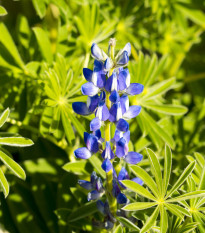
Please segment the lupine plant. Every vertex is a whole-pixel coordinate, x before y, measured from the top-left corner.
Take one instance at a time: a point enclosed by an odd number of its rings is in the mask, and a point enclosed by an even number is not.
[[[205,165],[204,153],[205,126],[204,61],[205,27],[204,2],[191,0],[118,1],[114,0],[22,0],[16,1],[0,0],[0,161],[0,232],[7,233],[96,233],[112,232],[117,233],[155,233],[205,233]]]

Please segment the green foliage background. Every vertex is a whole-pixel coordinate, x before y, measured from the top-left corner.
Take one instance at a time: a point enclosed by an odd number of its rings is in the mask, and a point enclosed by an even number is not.
[[[85,130],[89,131],[89,121],[94,116],[84,117],[75,115],[72,110],[72,103],[76,101],[86,101],[85,97],[81,95],[80,88],[85,81],[82,75],[82,67],[92,67],[93,61],[90,55],[90,48],[93,42],[98,43],[105,51],[110,37],[116,37],[118,50],[128,42],[132,44],[132,53],[129,67],[132,81],[142,83],[145,87],[143,94],[131,99],[131,102],[141,105],[143,110],[138,117],[130,122],[131,138],[130,148],[143,154],[145,159],[138,165],[150,173],[150,164],[145,147],[151,148],[156,152],[163,171],[164,143],[172,147],[172,173],[169,185],[174,184],[188,165],[196,159],[197,163],[192,173],[178,192],[184,193],[198,190],[205,161],[205,58],[204,54],[205,42],[205,0],[98,0],[17,0],[0,0],[0,16],[0,109],[2,113],[8,107],[11,112],[1,131],[12,135],[20,134],[24,137],[32,139],[35,144],[29,148],[4,147],[12,158],[25,169],[27,177],[25,182],[14,177],[3,163],[2,170],[10,184],[10,193],[6,200],[1,192],[0,220],[1,226],[12,233],[39,232],[37,233],[98,232],[91,223],[93,213],[99,221],[103,216],[96,212],[95,203],[86,204],[86,192],[76,185],[78,178],[86,179],[94,168],[103,178],[105,175],[100,167],[100,157],[94,156],[88,161],[76,161],[72,151],[84,144],[82,138]],[[187,220],[192,232],[205,232],[204,202],[198,210],[190,215]],[[169,232],[185,232],[183,223],[169,215]],[[130,225],[121,218],[120,221],[125,227],[124,232],[135,232]],[[187,201],[185,205],[188,210],[195,208],[196,201]],[[135,215],[144,222],[151,214],[146,210],[142,216]],[[196,226],[193,222],[199,223],[199,227],[193,230]],[[115,232],[122,232],[119,226]],[[157,232],[157,228],[148,232]]]

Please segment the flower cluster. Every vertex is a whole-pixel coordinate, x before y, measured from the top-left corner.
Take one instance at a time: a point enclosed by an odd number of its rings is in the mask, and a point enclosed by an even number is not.
[[[95,114],[94,118],[90,123],[90,129],[91,133],[84,132],[84,141],[87,147],[78,148],[74,153],[77,158],[86,159],[90,158],[94,154],[100,151],[102,159],[102,168],[107,174],[111,172],[112,174],[112,181],[111,179],[112,188],[111,192],[114,198],[116,198],[119,204],[124,204],[128,201],[126,197],[121,191],[124,187],[121,182],[121,180],[130,179],[128,173],[123,166],[117,176],[113,163],[116,157],[130,164],[136,164],[142,160],[142,155],[133,151],[129,151],[128,143],[130,142],[129,120],[137,116],[141,110],[141,106],[135,105],[130,107],[129,100],[129,95],[136,95],[142,93],[143,89],[143,85],[138,83],[130,83],[130,77],[129,70],[125,67],[128,63],[131,52],[131,46],[128,42],[123,49],[122,48],[114,58],[115,39],[111,39],[109,44],[108,55],[94,43],[91,48],[91,52],[94,59],[94,69],[92,70],[85,68],[83,70],[84,77],[88,82],[82,85],[81,90],[83,95],[88,95],[87,103],[81,102],[77,102],[73,103],[73,109],[77,114],[86,115]],[[100,178],[94,173],[92,173],[90,182],[80,180],[79,183],[82,187],[88,190],[92,190],[88,195],[88,200],[95,200],[102,196],[106,191],[103,186]],[[98,202],[101,212],[107,213],[109,221],[112,220],[110,213],[107,210],[107,202],[103,206],[102,202]],[[115,124],[115,131],[113,139],[110,136],[110,125]],[[142,184],[142,181],[138,178],[132,179],[137,183]],[[104,139],[101,135],[102,131],[105,134]],[[102,130],[102,126],[104,126],[104,131]]]

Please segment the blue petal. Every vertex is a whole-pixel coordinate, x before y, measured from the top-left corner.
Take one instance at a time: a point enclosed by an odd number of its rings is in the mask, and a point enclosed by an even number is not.
[[[128,42],[123,49],[123,51],[127,51],[129,57],[131,54],[131,46],[130,42]]]
[[[128,153],[125,157],[125,161],[130,164],[136,164],[140,162],[142,159],[144,157],[140,154],[136,152],[128,152]]]
[[[129,130],[129,126],[128,122],[121,118],[118,122],[117,121],[116,128],[120,131],[128,132],[127,131]]]
[[[121,117],[122,119],[122,111],[120,102],[116,102],[118,103],[115,103],[111,106],[110,111],[110,115],[109,119],[111,122],[115,122],[119,120]]]
[[[122,157],[126,154],[127,154],[128,150],[128,146],[125,139],[124,138],[120,138],[120,139],[116,144],[116,153],[117,157],[121,158]]]
[[[93,72],[92,81],[94,85],[100,88],[103,88],[105,85],[106,81],[106,77],[104,72],[102,71],[98,71],[100,72]]]
[[[109,140],[108,142],[107,140],[105,149],[102,153],[102,157],[105,159],[108,158],[109,159],[113,159],[114,158],[114,154],[111,148]]]
[[[94,60],[94,70],[92,71],[96,72],[103,71],[104,67],[103,62],[96,60]]]
[[[87,197],[88,201],[99,199],[101,195],[97,190],[95,190],[91,191],[90,194],[89,192]]]
[[[115,132],[114,138],[113,138],[115,142],[119,141],[122,136],[123,138],[123,133],[121,131],[117,130]]]
[[[118,76],[119,90],[123,91],[124,90],[128,87],[129,87],[130,83],[130,75],[128,69],[124,69],[126,70],[122,70],[119,74]]]
[[[90,123],[90,130],[92,131],[96,131],[100,129],[101,127],[101,122],[99,118],[97,117],[93,119]]]
[[[103,184],[101,179],[100,176],[97,180],[96,187],[96,189],[98,192],[102,192],[104,188],[103,189]]]
[[[104,61],[107,57],[107,56],[102,49],[99,48],[96,43],[93,43],[91,47],[91,53],[94,58],[98,60]]]
[[[72,107],[75,113],[79,114],[80,115],[87,115],[91,114],[91,113],[88,108],[86,104],[87,103],[79,102],[74,102],[72,105]]]
[[[113,72],[111,76],[107,79],[105,86],[105,89],[109,92],[116,90],[118,91],[119,87],[118,89],[118,83],[117,76],[116,72]]]
[[[85,78],[88,82],[92,82],[92,79],[93,71],[87,68],[83,68],[83,74]]]
[[[105,103],[106,95],[105,91],[102,91],[100,95],[100,103],[102,106],[102,103]]]
[[[117,63],[117,65],[122,65],[122,66],[127,64],[129,60],[128,52],[127,51],[123,51],[121,55],[119,57]]]
[[[105,211],[104,204],[101,200],[97,200],[96,205],[97,205],[97,209],[103,214],[105,214]]]
[[[116,180],[113,179],[112,185],[113,185],[112,193],[114,197],[117,197],[120,192],[120,189],[116,181]]]
[[[114,103],[118,102],[120,99],[118,92],[116,90],[112,91],[112,93],[110,95],[109,100]]]
[[[88,83],[83,84],[81,88],[82,93],[83,95],[94,96],[99,92],[99,88],[95,86],[92,82],[88,82]]]
[[[126,204],[127,202],[127,198],[123,193],[119,193],[117,197],[117,202],[120,204]]]
[[[125,139],[127,144],[129,143],[130,139],[130,131],[129,130],[123,134],[123,138]]]
[[[98,117],[101,121],[105,121],[109,118],[110,114],[110,113],[106,105],[107,104],[103,104],[103,105],[98,107],[95,114],[97,118]]]
[[[83,148],[78,148],[78,149],[74,151],[74,154],[76,158],[85,159],[86,159],[90,158],[92,154],[91,153],[86,147],[81,147]]]
[[[104,160],[101,166],[103,170],[107,173],[108,172],[112,169],[112,164],[108,158]]]
[[[123,94],[120,99],[121,106],[122,112],[123,115],[127,110],[128,112],[129,106],[129,99],[127,95]]]
[[[144,88],[144,86],[142,84],[138,83],[134,83],[130,84],[130,86],[126,89],[126,93],[130,95],[136,95],[142,93],[142,92]]]
[[[86,145],[89,151],[91,151],[93,153],[97,153],[99,149],[98,142],[98,141],[97,137],[91,134],[89,134],[89,135],[86,139]]]
[[[90,134],[86,132],[84,132],[84,140],[85,144],[87,144],[87,140]]]
[[[99,103],[99,97],[100,96],[96,95],[91,97],[89,96],[88,95],[87,104],[88,108],[90,112],[94,112],[97,107]]]
[[[105,222],[105,226],[104,224],[105,229],[108,229],[106,230],[111,229],[114,227],[114,223],[108,220],[106,221]]]
[[[143,185],[144,182],[139,178],[137,177],[135,178],[134,178],[131,180],[141,185]]]
[[[119,173],[118,177],[118,181],[128,179],[130,179],[129,175],[127,171],[124,167],[122,167]]]
[[[99,141],[101,138],[101,133],[100,129],[99,129],[95,131],[95,135],[98,139]],[[91,131],[92,131],[92,130],[91,129]]]
[[[82,187],[88,190],[91,190],[92,189],[92,185],[91,182],[83,180],[78,180],[78,184]]]
[[[127,119],[131,119],[135,117],[139,114],[141,110],[141,106],[134,105],[130,107],[129,107],[128,111],[123,115],[123,118]]]
[[[97,188],[96,187],[96,185],[98,178],[98,177],[95,171],[94,170],[91,174],[90,182],[91,182],[93,189]]]
[[[113,62],[111,58],[110,60],[109,56],[105,61],[104,63],[104,67],[106,71],[109,71],[113,66]]]

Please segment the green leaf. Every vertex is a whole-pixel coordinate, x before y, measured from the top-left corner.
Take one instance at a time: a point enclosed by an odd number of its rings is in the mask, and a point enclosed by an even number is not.
[[[198,24],[204,28],[205,28],[205,16],[203,12],[204,11],[201,11],[197,9],[194,9],[192,6],[191,8],[188,6],[180,4],[175,4],[175,7],[183,14],[188,18],[194,22],[194,23]]]
[[[0,144],[3,145],[12,146],[21,147],[25,147],[30,146],[34,144],[32,141],[32,140],[26,138],[20,137],[3,137],[5,138],[0,138]]]
[[[4,175],[4,174],[0,168],[0,184],[3,190],[3,191],[5,198],[8,196],[9,190],[9,185]]]
[[[68,216],[71,214],[72,210],[64,208],[61,208],[54,211],[54,212],[57,216],[57,217],[66,223],[67,223]]]
[[[167,213],[163,205],[160,205],[160,231],[161,229],[160,233],[166,233],[167,231],[168,226],[168,222]]]
[[[65,133],[66,136],[69,142],[71,143],[72,140],[75,139],[75,135],[73,131],[73,128],[72,128],[69,116],[69,113],[66,108],[64,111],[62,109],[61,113],[61,117],[63,126]]]
[[[149,109],[151,109],[155,111],[169,115],[184,115],[188,110],[185,106],[179,105],[170,105],[158,104],[154,104],[146,102],[145,103],[144,101],[143,106]]]
[[[147,84],[148,82],[148,84],[152,82],[153,81],[149,79],[152,77],[155,78],[154,74],[153,76],[153,71],[154,71],[157,60],[157,57],[155,53],[152,58],[151,62],[145,76],[142,81],[142,85],[143,83],[146,88]]]
[[[159,191],[159,195],[162,195],[162,176],[160,166],[158,159],[156,155],[151,149],[147,149],[147,153],[152,167],[152,169],[154,173],[155,178]]]
[[[163,81],[154,85],[150,88],[148,92],[143,98],[143,100],[146,99],[146,100],[148,99],[152,99],[159,95],[161,95],[166,92],[170,89],[171,89],[173,84],[174,84],[176,79],[175,78],[171,78],[167,80],[165,80]]]
[[[43,57],[48,63],[51,63],[53,60],[53,56],[51,50],[52,52],[51,48],[51,44],[47,34],[42,28],[36,27],[34,28],[33,29],[33,30],[37,40],[39,46]]]
[[[123,210],[130,211],[136,211],[145,209],[150,208],[158,204],[156,203],[158,202],[137,202],[129,204],[122,208]]]
[[[84,175],[89,173],[86,171],[87,161],[77,161],[75,162],[70,162],[65,164],[62,168],[66,171],[74,173],[80,175]]]
[[[144,233],[148,231],[154,224],[158,216],[159,212],[159,208],[157,207],[150,217],[149,217],[143,226],[143,227],[140,232],[140,233]]]
[[[46,7],[45,2],[44,0],[32,0],[34,6],[36,11],[38,12],[36,13],[40,16],[41,20],[45,15],[46,11]]]
[[[183,215],[185,215],[191,217],[191,216],[190,212],[186,209],[178,205],[168,203],[164,205],[167,207],[168,206],[172,208],[173,209],[175,209],[175,211],[182,214]]]
[[[0,151],[0,159],[14,174],[18,177],[24,180],[26,179],[26,175],[24,171],[20,165],[13,160],[7,155],[2,151]]]
[[[172,148],[174,148],[175,144],[175,143],[172,137],[157,123],[156,122],[150,115],[143,110],[142,110],[140,114],[141,120],[145,122],[143,123],[146,124],[150,134],[151,132],[155,135],[160,137],[160,139],[164,141],[166,143]]]
[[[183,219],[184,215],[178,210],[178,206],[173,204],[167,203],[165,203],[166,208],[173,214],[180,218],[181,219]]]
[[[152,200],[156,201],[156,198],[147,190],[143,187],[137,183],[133,181],[129,180],[124,180],[122,181],[121,181],[127,188],[133,191],[142,196]]]
[[[77,220],[87,217],[88,216],[89,216],[98,211],[96,204],[96,202],[90,202],[84,205],[85,206],[80,207],[77,209],[73,211],[72,212],[69,216],[68,218],[68,222],[78,221]]]
[[[184,194],[178,197],[173,198],[169,199],[166,200],[167,203],[172,202],[178,202],[184,200],[195,198],[200,197],[205,197],[205,190],[198,190],[200,191],[195,191]]]
[[[158,189],[156,184],[152,178],[145,170],[140,167],[136,165],[132,165],[130,166],[132,170],[136,176],[143,180],[143,181],[150,189],[157,198],[158,196]]]
[[[0,6],[0,16],[5,16],[7,13],[6,9],[2,6]]]
[[[0,118],[0,127],[2,127],[7,120],[10,113],[10,111],[8,107],[1,115]]]
[[[129,228],[130,229],[131,229],[139,231],[141,230],[132,222],[126,218],[122,217],[116,217],[117,220],[121,222],[124,226]]]
[[[123,233],[123,229],[121,225],[119,225],[114,229],[114,233]]]
[[[198,187],[198,190],[205,190],[205,167],[204,165],[203,169],[200,180]]]
[[[165,198],[167,198],[181,186],[191,173],[193,170],[195,166],[196,162],[194,161],[188,165],[177,181],[168,192]]]
[[[102,163],[100,159],[96,156],[92,156],[90,159],[89,157],[89,161],[92,165],[97,171],[101,176],[101,177],[105,179],[106,178],[106,174],[104,170],[102,169],[101,165]]]
[[[172,162],[172,154],[171,150],[168,145],[165,145],[165,153],[164,168],[163,183],[163,193],[166,194],[166,192],[169,182],[171,172]]]
[[[84,132],[86,131],[84,127],[74,115],[73,117],[73,114],[69,109],[68,112],[67,111],[69,118],[74,126],[75,128],[78,132],[83,139],[84,137]]]
[[[0,33],[1,31],[0,41],[9,53],[9,57],[10,55],[14,60],[15,64],[22,69],[24,69],[24,64],[21,58],[14,42],[8,30],[4,24],[2,23],[0,23]],[[3,57],[4,59],[6,58],[4,57]],[[1,55],[1,51],[0,53]]]

